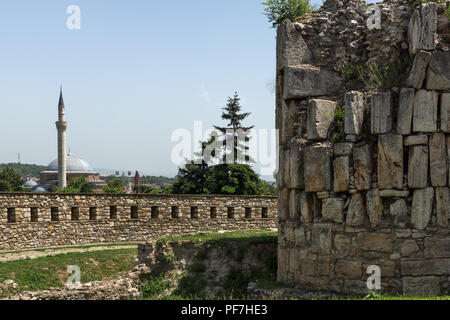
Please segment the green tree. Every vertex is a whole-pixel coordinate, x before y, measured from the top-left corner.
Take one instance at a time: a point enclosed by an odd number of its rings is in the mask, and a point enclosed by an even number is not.
[[[80,177],[70,180],[70,181],[65,188],[58,188],[55,192],[62,193],[92,193],[94,189],[95,185],[94,184],[87,181],[85,177]]]
[[[112,179],[103,189],[103,191],[108,194],[119,194],[124,192],[124,186],[122,180],[118,179]]]
[[[176,177],[177,181],[173,185],[173,193],[178,194],[202,194],[206,193],[205,186],[207,170],[207,166],[201,164],[197,164],[193,161],[189,161],[191,162],[186,163],[183,168],[179,168],[178,173]]]
[[[249,141],[248,131],[254,128],[254,126],[244,127],[241,123],[252,113],[240,113],[242,108],[239,97],[236,91],[233,97],[228,97],[227,105],[221,110],[223,110],[221,118],[228,121],[227,127],[213,126],[223,134],[223,151],[222,155],[224,164],[226,161],[227,155],[232,159],[234,164],[239,163],[239,160],[243,160],[244,164],[253,161],[247,154],[249,149],[245,144]],[[230,141],[228,146],[226,141]],[[240,131],[241,135],[238,134]]]
[[[0,191],[7,192],[15,192],[20,191],[22,190],[22,186],[24,182],[19,174],[15,172],[15,170],[9,167],[5,167],[0,173]]]
[[[209,194],[222,194],[245,195],[257,195],[260,190],[259,187],[261,182],[258,176],[249,165],[239,164],[222,164],[210,167],[206,180],[206,188]]]
[[[293,21],[298,17],[306,14],[311,12],[315,8],[310,4],[310,0],[267,0],[261,3],[265,6],[264,13],[268,18],[273,28],[277,28],[280,23],[285,19]]]

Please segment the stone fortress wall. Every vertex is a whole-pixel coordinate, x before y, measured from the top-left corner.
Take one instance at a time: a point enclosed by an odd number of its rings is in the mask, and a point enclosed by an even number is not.
[[[414,8],[412,1],[387,1],[377,4],[381,10],[381,28],[371,30],[365,25],[369,16],[365,2],[346,0],[327,0],[320,10],[291,22],[286,19],[278,28],[277,51],[276,127],[280,130],[278,183],[279,201],[279,216],[278,281],[298,287],[345,293],[367,293],[367,267],[375,265],[381,268],[381,284],[383,291],[395,294],[438,294],[450,291],[450,201],[449,196],[450,174],[450,23],[444,11],[450,2],[436,3],[430,2]],[[368,89],[361,81],[347,82],[342,71],[361,63],[381,64],[390,62],[394,56],[408,58],[413,62],[403,73],[402,85]],[[345,110],[343,140],[336,139],[337,125],[335,113],[339,105]]]
[[[263,228],[277,228],[278,219],[277,212],[277,198],[272,196],[225,196],[183,195],[93,195],[11,193],[0,193],[0,250],[10,250],[84,244],[143,241],[158,237],[189,234],[217,230],[258,229]]]

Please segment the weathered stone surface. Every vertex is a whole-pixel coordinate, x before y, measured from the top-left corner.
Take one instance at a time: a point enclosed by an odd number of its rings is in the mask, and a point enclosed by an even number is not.
[[[339,260],[336,264],[336,270],[335,268],[336,276],[339,278],[350,279],[359,279],[362,275],[362,262],[358,261]]]
[[[448,165],[449,175],[448,173],[449,181],[449,187],[450,185],[450,136],[447,136],[447,153]]]
[[[304,184],[304,170],[303,161],[304,145],[296,140],[292,140],[289,145],[289,181],[288,188],[297,189],[304,189],[305,185]]]
[[[322,205],[322,218],[323,220],[332,222],[341,223],[344,221],[344,213],[343,211],[345,203],[343,199],[337,198],[327,198],[329,199],[324,199]]]
[[[446,136],[442,133],[434,133],[431,137],[429,141],[430,163],[430,172],[431,182],[432,186],[437,187],[442,187],[447,185],[447,165],[448,167],[447,159]]]
[[[425,258],[450,258],[450,237],[427,237],[424,242],[425,254]]]
[[[352,154],[353,146],[353,144],[351,143],[346,142],[344,143],[338,143],[334,144],[334,155],[337,156],[348,156]]]
[[[280,190],[278,190],[278,212],[279,218],[282,222],[283,221],[287,220],[290,214],[290,208],[289,210],[290,200],[290,194],[289,190],[290,189],[284,188]]]
[[[313,198],[313,194],[308,193],[304,192],[300,192],[300,200],[301,218],[301,222],[304,223],[309,223],[313,222],[314,216],[314,206],[313,202],[314,202]]]
[[[434,188],[427,188],[425,189],[418,189],[414,191],[411,213],[411,222],[414,228],[420,230],[426,228],[430,221],[432,211],[434,195]]]
[[[349,178],[350,174],[349,161],[350,161],[348,156],[343,156],[345,157],[337,157],[334,161],[334,192],[345,192],[349,190]]]
[[[380,193],[380,197],[385,198],[397,197],[404,198],[408,197],[410,193],[409,191],[393,190],[381,190]]]
[[[378,135],[378,185],[379,189],[402,189],[403,185],[403,137],[400,135],[388,134]]]
[[[401,274],[405,276],[416,276],[437,275],[441,276],[450,274],[450,258],[435,258],[426,260],[420,259],[401,259]]]
[[[449,225],[450,213],[450,195],[449,188],[444,187],[446,188],[436,188],[436,215],[437,225],[441,227],[448,227]],[[448,247],[450,248],[450,242],[447,243],[449,243]]]
[[[397,133],[403,135],[408,135],[411,133],[412,119],[414,103],[415,94],[415,90],[411,88],[402,88],[400,92],[399,105],[397,121]]]
[[[418,50],[433,50],[435,47],[436,36],[437,20],[437,8],[436,3],[426,3],[423,4],[415,10],[409,22],[408,29],[408,33],[409,51],[411,55],[415,55]]]
[[[428,167],[429,163],[428,146],[409,146],[408,181],[408,186],[411,188],[426,188],[428,185]]]
[[[288,66],[293,66],[310,62],[311,58],[311,53],[301,35],[296,29],[293,23],[288,20],[284,20],[279,26],[277,32],[277,69],[279,70],[283,69]]]
[[[429,136],[420,134],[421,135],[413,135],[405,137],[404,141],[404,145],[406,146],[421,145],[428,145],[428,137]]]
[[[398,227],[405,227],[407,222],[408,222],[408,208],[405,200],[401,199],[399,199],[391,204],[390,209],[390,213],[394,218],[394,224]]]
[[[352,195],[348,209],[346,222],[347,226],[352,226],[356,227],[359,226],[363,226],[365,223],[366,209],[364,203],[363,196],[359,193],[355,193],[357,194]]]
[[[443,132],[450,133],[450,93],[443,93],[441,96],[441,108],[440,112],[441,118],[441,129]]]
[[[400,251],[403,257],[407,257],[414,253],[415,253],[421,250],[420,249],[415,240],[406,240],[402,242],[400,249]]]
[[[433,132],[437,131],[437,124],[438,102],[438,96],[435,91],[419,90],[416,93],[414,104],[413,119],[413,132]]]
[[[353,151],[354,171],[355,169],[354,175],[354,179],[355,187],[359,190],[369,190],[371,186],[371,180],[373,172],[373,166],[372,153],[369,145],[366,144],[362,146],[354,147]]]
[[[429,63],[431,59],[431,53],[426,51],[421,50],[417,52],[414,61],[409,77],[406,81],[406,86],[418,89],[422,88],[423,83],[426,76],[426,71]]]
[[[289,101],[281,101],[281,113],[280,117],[281,119],[280,138],[280,142],[282,145],[286,144],[294,137],[295,133],[295,123],[298,118],[298,109],[299,107],[297,102],[293,100]]]
[[[403,294],[410,296],[438,296],[442,294],[441,285],[440,287],[441,278],[432,276],[427,276],[423,277],[402,277],[402,286]]]
[[[311,236],[313,249],[317,249],[318,253],[322,255],[329,255],[331,251],[332,245],[332,234],[330,225],[326,224],[314,224],[312,228],[312,234]]]
[[[290,66],[285,68],[284,93],[284,99],[299,99],[309,97],[327,95],[335,92],[339,90],[340,80],[335,72],[325,69],[306,64],[295,66]]]
[[[290,189],[289,202],[289,218],[295,221],[300,221],[301,211],[301,191],[297,189]]]
[[[363,232],[358,234],[356,242],[360,250],[367,251],[391,252],[392,252],[393,248],[393,243],[392,238],[390,234],[382,233]]]
[[[319,99],[313,99],[309,101],[307,120],[307,136],[308,140],[322,140],[327,138],[331,123],[332,123],[334,118],[336,106],[336,102],[327,100]]]
[[[332,187],[332,182],[331,184],[332,176],[331,157],[332,151],[330,147],[325,145],[320,145],[316,146],[310,146],[305,149],[305,153],[304,157],[305,161],[304,165],[305,167],[305,188],[307,192],[312,192],[331,191]]]
[[[337,234],[334,238],[334,246],[339,253],[340,254],[344,256],[348,254],[350,252],[352,244],[352,239],[349,237],[345,235]]]
[[[366,197],[367,213],[369,217],[370,225],[373,227],[375,227],[380,223],[383,212],[383,204],[381,196],[380,198],[380,193],[378,189],[372,189],[367,192]]]
[[[450,51],[445,52],[436,50],[433,54],[430,63],[428,70],[427,79],[427,84],[426,86],[428,90],[450,90]]]
[[[373,94],[371,100],[370,121],[371,119],[371,133],[376,134],[389,133],[392,129],[393,110],[392,105],[392,94],[389,92],[379,92]]]
[[[364,94],[356,91],[352,91],[345,94],[345,116],[344,129],[346,134],[353,135],[358,135],[360,134],[363,121],[364,117]]]
[[[302,247],[306,245],[306,235],[305,228],[303,227],[298,227],[294,229],[295,245],[298,247]]]
[[[277,175],[277,184],[278,188],[284,188],[290,185],[291,181],[290,170],[289,166],[290,162],[290,150],[284,147],[280,147],[279,151],[279,155]]]

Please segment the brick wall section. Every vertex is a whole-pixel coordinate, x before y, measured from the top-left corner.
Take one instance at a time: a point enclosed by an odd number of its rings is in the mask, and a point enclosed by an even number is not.
[[[139,241],[145,241],[156,237],[187,234],[205,231],[270,228],[276,228],[278,222],[276,197],[265,196],[257,197],[238,196],[140,195],[75,195],[53,194],[0,193],[0,250],[8,250],[82,244]],[[117,219],[111,219],[111,207],[116,208]],[[37,207],[38,222],[32,222],[32,211],[36,212]],[[234,208],[234,216],[228,217],[228,207]],[[211,218],[211,207],[216,209],[216,218]],[[251,208],[251,218],[245,215],[246,208]],[[263,208],[267,208],[267,218],[263,217]],[[138,215],[137,219],[132,218],[132,211]],[[172,207],[179,209],[174,209],[174,219],[172,215]],[[52,221],[52,210],[54,219],[59,221]],[[80,220],[71,220],[78,216]],[[191,210],[195,217],[191,218]]]
[[[441,294],[449,291],[450,267],[450,200],[449,196],[450,126],[450,51],[444,49],[450,45],[439,42],[443,38],[438,30],[449,30],[450,22],[443,12],[448,3],[428,3],[405,15],[395,15],[394,20],[383,19],[382,30],[368,30],[360,21],[361,4],[356,1],[341,1],[327,0],[321,10],[294,23],[286,20],[279,26],[277,42],[277,79],[276,124],[280,131],[279,166],[277,181],[279,193],[279,216],[278,281],[298,287],[346,293],[367,293],[367,268],[372,265],[380,266],[383,291],[395,294]],[[383,44],[383,32],[392,32],[392,38],[404,39],[403,55],[410,55],[414,62],[400,88],[388,88],[378,92],[364,90],[352,91],[345,87],[333,67],[326,63],[339,61],[339,57],[324,59],[337,51],[326,49],[331,44],[348,43],[340,38],[350,33],[326,31],[326,39],[317,34],[316,24],[329,24],[331,28],[354,26],[361,39],[370,36],[378,45]],[[345,108],[345,139],[338,143],[331,139],[336,104]],[[371,51],[369,47],[359,46],[356,58],[376,60],[377,51]],[[395,12],[400,5],[409,6],[407,2],[399,0],[382,2],[384,12]],[[381,62],[384,52],[379,49]],[[341,15],[331,20],[330,15]],[[316,39],[313,44],[307,39]]]

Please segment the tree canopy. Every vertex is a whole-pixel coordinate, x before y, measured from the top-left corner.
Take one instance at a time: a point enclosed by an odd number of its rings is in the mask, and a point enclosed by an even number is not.
[[[103,189],[104,192],[108,194],[119,194],[124,192],[124,187],[123,183],[121,179],[114,179],[110,181],[109,181],[107,185]]]
[[[9,167],[5,167],[0,173],[0,191],[5,192],[15,192],[20,191],[22,190],[22,186],[24,182],[19,174],[13,169]]]
[[[67,185],[67,187],[60,189],[59,187],[56,191],[56,192],[61,193],[92,193],[94,189],[95,185],[94,184],[87,181],[85,177],[79,177],[77,178],[73,178]]]

